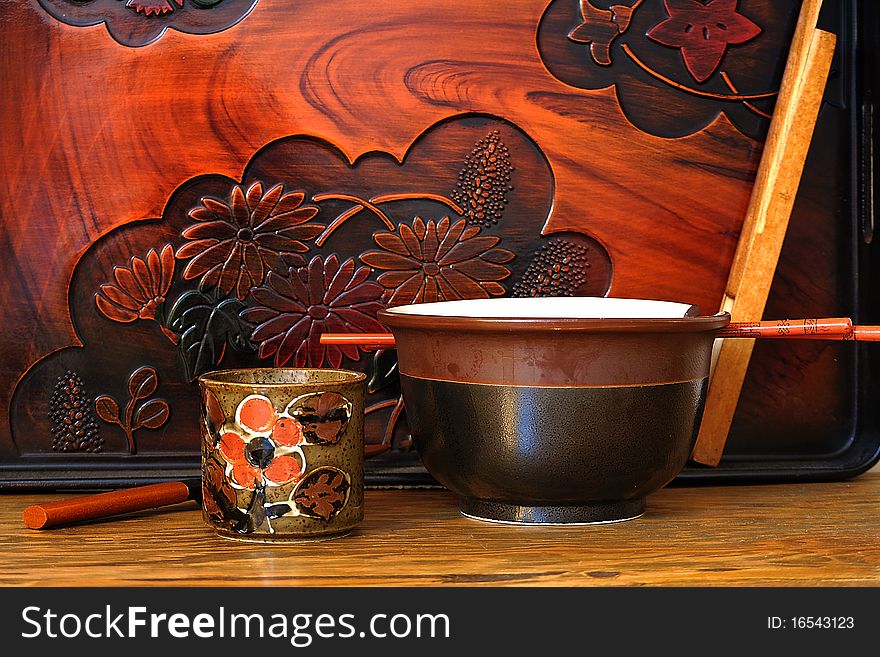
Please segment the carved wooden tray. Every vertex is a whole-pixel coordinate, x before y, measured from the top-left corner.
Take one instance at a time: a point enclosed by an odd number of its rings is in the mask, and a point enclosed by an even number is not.
[[[679,300],[717,308],[742,220],[797,11],[797,2],[716,2],[536,0],[416,3],[382,0],[368,13],[355,2],[252,0],[5,0],[0,50],[9,91],[0,98],[0,151],[8,165],[3,189],[2,385],[0,412],[0,485],[107,485],[190,476],[197,466],[197,403],[192,380],[209,369],[269,364],[357,368],[370,373],[368,478],[375,485],[430,484],[409,443],[392,353],[320,346],[321,331],[379,331],[375,313],[385,305],[467,297],[606,294]],[[723,465],[715,471],[689,469],[682,477],[850,475],[876,458],[876,424],[858,404],[872,357],[853,345],[759,345]],[[859,316],[869,287],[854,276],[854,267],[873,268],[870,253],[857,242],[860,107],[867,80],[854,51],[855,3],[845,2],[823,19],[841,36],[841,52],[766,316]]]

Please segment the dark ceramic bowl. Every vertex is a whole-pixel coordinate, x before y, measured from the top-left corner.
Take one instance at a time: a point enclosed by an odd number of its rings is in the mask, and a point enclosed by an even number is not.
[[[631,519],[644,514],[645,496],[670,482],[683,469],[693,445],[702,413],[715,332],[729,323],[729,314],[700,317],[692,305],[656,301],[597,298],[503,299],[414,304],[382,311],[379,318],[394,333],[407,417],[416,447],[428,472],[459,496],[462,514],[487,520],[539,524],[597,523]]]

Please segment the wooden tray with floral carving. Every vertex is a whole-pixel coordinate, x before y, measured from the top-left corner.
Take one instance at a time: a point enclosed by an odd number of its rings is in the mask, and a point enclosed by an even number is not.
[[[711,310],[718,306],[748,200],[798,8],[795,0],[544,0],[411,2],[380,0],[369,8],[348,0],[1,0],[0,61],[5,89],[0,98],[0,154],[4,159],[0,369],[0,486],[101,486],[192,476],[198,464],[197,376],[212,369],[257,366],[346,367],[368,372],[368,484],[431,484],[410,445],[392,352],[319,345],[322,331],[382,331],[375,314],[388,305],[461,298],[550,295],[611,295],[682,300]],[[871,287],[856,284],[855,268],[875,266],[855,234],[860,230],[862,99],[871,77],[854,47],[855,2],[843,2],[822,20],[841,37],[841,49],[768,311],[773,316],[859,315]],[[852,474],[876,458],[858,426],[877,421],[856,408],[871,357],[853,345],[787,345],[758,348],[724,464],[709,474],[690,468],[687,476]]]

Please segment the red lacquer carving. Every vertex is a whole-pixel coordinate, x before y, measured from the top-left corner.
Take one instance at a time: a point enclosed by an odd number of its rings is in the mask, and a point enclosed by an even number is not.
[[[259,0],[39,0],[39,4],[56,19],[68,25],[83,27],[97,25],[103,23],[112,37],[125,46],[136,47],[144,46],[160,38],[166,30],[171,29],[191,34],[207,34],[222,31],[241,21],[253,8]]]
[[[457,214],[467,217],[469,224],[491,226],[498,223],[508,202],[507,194],[514,189],[510,183],[513,170],[509,150],[502,140],[498,130],[494,130],[478,142],[465,160],[464,166],[460,173],[452,197],[462,208]]]
[[[397,201],[418,200],[428,200],[442,203],[460,215],[464,215],[464,210],[452,200],[442,195],[425,193],[418,194],[408,193],[390,193],[373,197],[368,200],[349,194],[336,194],[329,193],[316,195],[312,198],[316,203],[331,200],[340,200],[349,202],[354,205],[344,211],[331,222],[315,242],[316,246],[322,246],[331,235],[347,221],[357,215],[363,210],[368,210],[382,221],[387,228],[393,230],[395,225],[380,205]]]
[[[170,405],[163,399],[148,399],[156,392],[158,385],[158,375],[154,368],[145,366],[133,371],[128,380],[129,400],[123,413],[120,413],[120,406],[114,398],[108,395],[99,396],[95,401],[96,412],[103,421],[118,425],[124,432],[128,441],[129,453],[133,455],[137,453],[137,444],[134,434],[139,428],[157,429],[163,426],[170,418]],[[138,401],[149,400],[137,407]]]
[[[483,236],[479,227],[469,226],[464,219],[452,223],[448,217],[436,222],[425,222],[417,216],[410,227],[402,222],[395,232],[377,232],[372,238],[383,250],[369,251],[361,256],[362,262],[384,272],[377,279],[388,291],[388,305],[394,305],[456,299],[487,298],[504,294],[507,290],[498,282],[507,278],[511,273],[503,264],[514,259],[515,254],[505,249],[496,247],[500,240],[498,236]]]
[[[124,433],[133,451],[148,428],[163,427],[159,452],[197,427],[200,415],[210,436],[233,431],[246,439],[250,435],[230,426],[221,401],[210,393],[183,395],[198,375],[219,367],[282,366],[348,367],[369,373],[368,429],[374,440],[368,454],[411,447],[405,433],[395,352],[366,353],[354,347],[320,346],[321,332],[383,332],[376,315],[393,296],[394,302],[497,296],[515,291],[518,280],[543,293],[567,293],[581,286],[584,270],[595,255],[610,267],[607,254],[597,249],[582,258],[571,250],[554,251],[529,268],[529,256],[551,239],[541,233],[552,205],[553,175],[535,143],[515,127],[491,117],[467,116],[460,120],[441,122],[438,135],[421,140],[397,166],[384,155],[370,153],[352,166],[333,145],[314,138],[288,137],[266,146],[238,179],[206,174],[187,182],[172,194],[160,220],[138,222],[102,237],[77,266],[73,297],[94,303],[89,313],[74,313],[85,347],[68,352],[62,364],[53,356],[40,366],[53,368],[32,379],[46,402],[52,391],[44,385],[73,367],[82,368],[84,380],[103,394],[84,399],[109,446]],[[278,457],[306,443],[333,443],[343,422],[330,397],[319,399],[313,413],[302,406],[260,423],[245,413],[248,426],[271,438]],[[121,384],[145,361],[157,367],[131,397],[95,386],[121,376]],[[267,482],[286,482],[294,464],[285,459],[259,469]],[[178,347],[157,339],[143,340],[148,331],[136,331],[140,320],[156,320]],[[251,504],[241,498],[243,517],[258,513],[263,504],[255,488]],[[31,416],[18,416],[16,434],[34,434]],[[164,400],[146,396],[159,379],[170,386]],[[269,452],[266,444],[254,444],[251,468]],[[269,520],[284,512],[277,500],[267,504],[264,516]],[[240,465],[238,485],[255,482]],[[52,419],[40,414],[42,436],[47,435]],[[231,473],[232,465],[217,450],[213,457]],[[548,271],[552,282],[540,283]]]
[[[595,7],[590,0],[580,0],[580,10],[583,22],[569,32],[568,37],[573,41],[590,44],[590,53],[595,62],[604,66],[610,66],[612,62],[610,54],[610,48],[613,41],[627,30],[634,10],[641,4],[642,0],[638,0],[633,6],[621,5],[613,5],[607,10]]]
[[[646,33],[648,37],[661,44],[680,49],[686,67],[697,82],[703,82],[717,70],[728,46],[742,44],[756,37],[762,31],[759,26],[737,11],[738,0],[711,0],[705,3],[698,0],[665,0],[665,6],[669,17]]]
[[[50,400],[48,415],[52,423],[51,432],[53,437],[52,450],[59,452],[75,452],[98,453],[103,451],[103,441],[96,421],[91,411],[91,403],[82,380],[77,373],[68,370],[64,375],[58,377],[53,394]]]
[[[334,254],[325,260],[320,256],[314,257],[308,265],[300,268],[289,268],[286,277],[271,271],[267,278],[267,285],[256,288],[251,293],[258,305],[244,310],[241,316],[256,327],[250,339],[259,345],[259,358],[265,358],[274,355],[276,367],[290,363],[298,367],[306,366],[321,367],[325,361],[333,367],[340,367],[343,355],[357,361],[360,355],[357,346],[320,345],[320,334],[324,332],[371,332],[384,330],[375,318],[378,311],[385,306],[379,301],[384,289],[375,282],[367,280],[370,274],[369,267],[356,267],[353,258],[341,263]]]
[[[183,7],[183,0],[126,0],[126,6],[132,9],[136,12],[142,13],[147,16],[154,15],[161,15],[173,12],[175,7]]]
[[[166,328],[160,314],[173,278],[175,264],[173,250],[170,244],[166,244],[159,253],[154,249],[150,249],[144,259],[135,255],[131,258],[128,266],[116,266],[113,270],[114,283],[103,283],[95,295],[96,304],[100,312],[109,319],[123,323],[133,322],[139,319],[157,321],[165,334],[172,342],[177,343],[178,337]]]
[[[200,288],[218,287],[224,295],[233,292],[240,299],[244,299],[251,287],[261,285],[264,281],[266,271],[286,272],[290,264],[301,264],[305,262],[299,254],[309,251],[306,241],[316,238],[324,229],[324,225],[310,222],[318,213],[318,207],[302,204],[305,197],[303,192],[283,193],[284,187],[280,182],[264,193],[262,182],[254,182],[245,192],[242,186],[234,186],[227,202],[208,197],[202,198],[202,204],[189,212],[189,216],[197,222],[184,230],[181,236],[190,241],[178,249],[176,256],[180,259],[191,259],[184,271],[185,280],[201,277]]]
[[[753,138],[762,139],[777,91],[767,90],[767,75],[755,68],[756,61],[766,65],[775,58],[784,61],[784,38],[780,33],[785,21],[772,21],[766,26],[769,32],[758,39],[766,30],[740,11],[737,0],[660,0],[648,3],[643,0],[602,0],[552,0],[539,23],[537,38],[539,51],[550,73],[567,84],[586,89],[615,88],[621,110],[636,127],[660,137],[678,138],[701,130],[723,112],[741,132]],[[779,16],[790,13],[793,0],[780,1]],[[728,51],[728,46],[745,46],[736,56]]]

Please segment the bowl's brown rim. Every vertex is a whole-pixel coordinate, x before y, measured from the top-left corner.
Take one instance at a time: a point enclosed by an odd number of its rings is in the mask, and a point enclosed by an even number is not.
[[[449,331],[500,332],[568,332],[604,333],[611,332],[642,333],[677,333],[710,332],[720,330],[730,323],[730,314],[726,311],[715,315],[674,318],[558,318],[489,317],[473,317],[424,314],[419,315],[398,313],[383,310],[378,313],[378,320],[390,328],[417,329],[428,331],[440,330]]]

